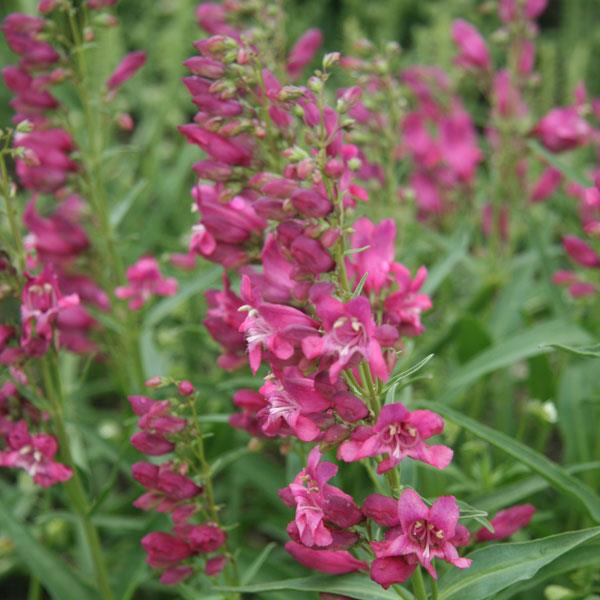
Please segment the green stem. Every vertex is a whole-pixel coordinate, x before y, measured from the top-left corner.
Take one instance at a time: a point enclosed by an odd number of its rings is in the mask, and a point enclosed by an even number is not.
[[[45,390],[51,405],[52,421],[59,444],[61,460],[72,470],[73,476],[64,484],[70,503],[80,522],[90,552],[99,594],[102,600],[112,600],[113,596],[109,583],[108,575],[98,533],[89,515],[89,503],[75,463],[72,456],[69,437],[66,430],[64,418],[64,398],[62,393],[60,375],[55,354],[51,351],[42,361],[42,370]]]
[[[402,587],[398,585],[394,585],[393,588],[397,595],[403,599],[404,600],[412,600],[410,595]]]
[[[436,582],[438,581],[433,578],[431,578],[431,580],[432,600],[438,600],[439,596],[438,583]]]
[[[11,185],[4,157],[6,149],[6,144],[0,153],[0,190],[5,201],[7,216],[14,243],[14,247],[16,255],[19,272],[24,272],[25,268],[25,256],[22,239],[21,231],[19,225],[18,210],[14,202],[15,198],[11,189]]]
[[[27,596],[27,600],[41,600],[42,596],[42,591],[40,581],[37,577],[31,576],[30,578],[28,591]]]
[[[189,402],[193,417],[194,435],[194,450],[200,465],[200,471],[204,488],[204,492],[206,511],[209,517],[216,525],[220,527],[220,525],[212,480],[212,468],[206,457],[204,445],[203,433],[200,419],[196,407],[197,396],[193,395],[189,397]],[[237,562],[233,553],[228,550],[229,562],[231,566],[231,576],[228,575],[229,568],[226,568],[225,577],[227,584],[235,586],[239,585],[239,576]],[[232,600],[236,600],[240,597],[236,592],[231,595]]]
[[[428,596],[426,591],[423,577],[420,566],[417,566],[411,579],[413,587],[414,594],[417,600],[427,600]]]
[[[75,84],[84,113],[85,128],[88,136],[88,142],[82,157],[85,164],[84,176],[88,191],[88,197],[98,221],[100,237],[104,245],[102,257],[109,267],[104,272],[105,286],[109,292],[112,301],[115,302],[114,289],[125,280],[125,271],[122,259],[118,251],[113,228],[110,221],[108,198],[102,180],[102,151],[103,145],[102,134],[103,128],[99,118],[100,112],[88,90],[93,89],[90,83],[91,78],[87,66],[80,27],[75,17],[77,13],[74,7],[69,12],[69,21],[74,43],[73,52],[76,57],[76,75]],[[115,360],[118,370],[124,372],[121,377],[124,387],[128,390],[133,386],[137,392],[142,386],[145,378],[139,348],[139,334],[134,315],[128,310],[117,312],[124,326],[124,332],[120,337],[119,344],[122,348],[123,360]]]

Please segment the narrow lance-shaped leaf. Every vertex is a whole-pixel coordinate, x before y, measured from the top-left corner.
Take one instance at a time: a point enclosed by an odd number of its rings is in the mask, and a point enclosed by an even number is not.
[[[495,446],[518,461],[524,464],[547,480],[556,489],[579,500],[586,508],[589,514],[596,522],[600,522],[600,498],[586,485],[568,473],[565,469],[534,450],[504,434],[465,416],[449,407],[440,403],[420,401],[415,404],[420,408],[425,408],[434,411],[482,439]]]

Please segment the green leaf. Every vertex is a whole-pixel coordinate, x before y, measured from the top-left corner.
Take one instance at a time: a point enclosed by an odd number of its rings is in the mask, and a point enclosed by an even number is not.
[[[266,546],[252,563],[242,576],[241,581],[242,585],[245,585],[251,582],[258,573],[265,562],[273,550],[277,545],[275,542],[271,542]]]
[[[221,272],[221,267],[211,267],[202,272],[200,276],[182,286],[177,294],[158,303],[148,312],[144,324],[145,328],[151,329],[155,325],[170,314],[184,301],[204,291],[218,280]]]
[[[548,481],[539,476],[535,475],[507,485],[494,489],[494,491],[477,497],[472,499],[473,504],[490,513],[517,503],[526,498],[546,489],[549,485]],[[570,474],[572,474],[594,470],[600,470],[600,461],[599,461],[563,467]]]
[[[110,214],[110,221],[113,229],[116,229],[130,209],[137,198],[146,190],[148,183],[146,180],[142,179],[133,187],[121,202],[113,207]]]
[[[14,545],[15,549],[21,560],[25,563],[32,574],[36,576],[52,596],[58,600],[85,600],[94,598],[94,594],[79,581],[73,571],[64,563],[47,550],[43,545],[30,534],[26,527],[9,512],[4,503],[0,501],[0,527]]]
[[[364,574],[351,574],[343,576],[332,576],[320,575],[303,578],[288,579],[279,581],[236,587],[223,587],[215,588],[219,591],[244,593],[248,594],[275,591],[288,590],[304,592],[325,592],[347,596],[359,600],[398,600],[398,595],[392,590],[386,591],[372,581]],[[413,597],[405,590],[406,597]]]
[[[476,551],[469,555],[473,562],[470,568],[465,570],[453,569],[447,572],[440,580],[440,600],[484,600],[488,598],[497,598],[497,593],[516,582],[533,578],[540,569],[578,546],[600,535],[600,527],[559,534],[528,542],[492,545]]]
[[[575,324],[562,320],[552,320],[532,327],[522,333],[505,340],[482,352],[455,372],[450,383],[450,390],[455,392],[477,380],[481,377],[498,369],[509,366],[518,361],[546,352],[548,346],[555,344],[587,343],[591,340],[590,336]]]
[[[589,513],[596,522],[600,522],[600,499],[593,490],[571,475],[563,468],[529,447],[498,431],[467,417],[445,405],[434,402],[419,401],[414,404],[419,407],[433,410],[481,439],[486,441],[525,465],[548,481],[556,489],[579,500],[587,509]]]
[[[549,347],[566,352],[566,353],[578,356],[593,358],[600,358],[600,344],[595,344],[588,346],[569,346],[567,345],[554,343],[549,345]]]
[[[368,272],[365,272],[358,283],[356,287],[352,293],[352,298],[357,298],[362,292],[364,286],[366,282],[368,276]]]
[[[545,161],[558,170],[570,180],[580,184],[585,187],[589,187],[594,184],[580,172],[570,166],[555,154],[550,152],[535,140],[530,140],[527,145],[532,151],[545,159]]]
[[[570,551],[540,570],[532,579],[512,585],[503,592],[495,596],[495,600],[508,600],[516,595],[531,589],[551,578],[555,581],[558,576],[575,570],[593,566],[600,566],[600,543],[588,544],[577,547]]]
[[[422,289],[423,293],[430,295],[434,293],[445,279],[449,275],[453,272],[457,265],[465,259],[470,237],[468,234],[460,234],[454,244],[453,248],[444,252],[444,257],[442,261],[434,266],[430,271]]]

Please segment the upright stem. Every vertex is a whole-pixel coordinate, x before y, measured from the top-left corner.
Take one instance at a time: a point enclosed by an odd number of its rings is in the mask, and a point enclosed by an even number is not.
[[[102,179],[102,152],[103,148],[102,127],[98,106],[94,106],[94,99],[89,92],[91,78],[86,62],[82,36],[76,17],[76,8],[69,10],[69,22],[74,42],[73,53],[76,58],[76,66],[77,76],[75,80],[76,87],[83,110],[85,126],[88,138],[83,158],[85,165],[84,174],[87,185],[89,199],[98,220],[99,232],[104,246],[102,257],[108,267],[104,274],[104,283],[113,301],[115,300],[114,289],[125,280],[125,272],[123,262],[117,248],[114,232],[110,220],[108,199]],[[123,351],[122,360],[116,359],[117,367],[124,374],[121,378],[126,388],[139,388],[143,385],[144,375],[140,355],[138,326],[130,310],[117,312],[124,326],[124,332],[120,336],[119,343]]]
[[[0,191],[4,199],[6,208],[6,212],[13,240],[15,253],[16,255],[18,268],[21,273],[25,270],[25,256],[22,239],[21,231],[19,226],[18,211],[15,202],[15,197],[11,189],[11,185],[5,161],[6,146],[8,143],[8,138],[5,145],[0,152]]]
[[[65,487],[71,506],[78,517],[90,552],[99,593],[102,600],[112,600],[113,596],[111,591],[106,567],[98,533],[89,515],[89,502],[72,456],[69,439],[64,422],[64,398],[62,393],[60,375],[55,354],[51,350],[42,361],[42,367],[45,390],[52,408],[52,421],[59,443],[62,461],[71,469],[73,474],[70,480],[65,483]]]
[[[196,407],[196,397],[193,395],[189,397],[189,403],[192,411],[194,432],[194,450],[199,462],[200,466],[201,475],[204,487],[204,493],[206,501],[206,511],[209,517],[216,525],[220,527],[218,514],[212,481],[212,468],[206,457],[204,446],[203,435],[201,423]],[[231,566],[231,576],[228,576],[228,569],[226,566],[225,577],[228,584],[234,586],[239,584],[239,576],[237,562],[232,552],[228,550],[229,562]],[[235,592],[231,597],[235,600],[240,596]]]
[[[415,596],[417,600],[427,600],[428,598],[420,566],[417,566],[414,572],[411,580],[413,585],[413,589]]]

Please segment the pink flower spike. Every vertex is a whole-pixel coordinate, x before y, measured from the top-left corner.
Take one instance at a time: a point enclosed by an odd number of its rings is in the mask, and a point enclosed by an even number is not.
[[[563,245],[570,258],[578,264],[584,267],[591,268],[600,268],[600,257],[587,243],[575,236],[565,236],[563,239]]]
[[[527,526],[530,522],[536,510],[534,506],[530,504],[525,504],[521,505],[516,505],[500,511],[491,519],[491,523],[494,528],[493,533],[485,528],[481,528],[476,534],[476,540],[480,542],[487,541],[497,541],[505,539],[511,536],[520,529]]]
[[[306,31],[298,40],[288,55],[286,70],[291,79],[297,79],[300,75],[305,67],[311,62],[322,43],[323,37],[319,29],[314,28]]]
[[[142,51],[137,51],[128,54],[124,57],[108,79],[106,85],[108,90],[113,93],[134,75],[146,62],[146,53]]]
[[[340,550],[336,551],[326,550],[317,550],[306,547],[296,542],[290,541],[285,544],[285,549],[294,559],[307,568],[321,572],[331,574],[343,574],[367,569],[367,564],[359,560],[347,551]]]

